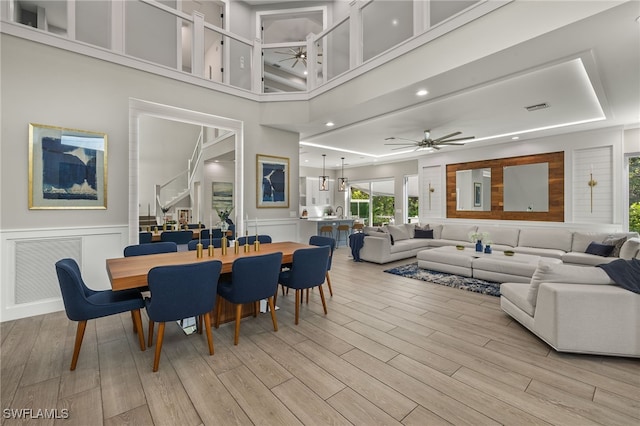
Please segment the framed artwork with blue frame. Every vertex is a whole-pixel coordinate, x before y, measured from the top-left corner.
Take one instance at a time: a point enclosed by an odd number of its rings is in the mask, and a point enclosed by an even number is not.
[[[103,133],[30,123],[29,128],[29,209],[107,209],[107,135]]]
[[[289,208],[289,158],[257,154],[257,208]]]

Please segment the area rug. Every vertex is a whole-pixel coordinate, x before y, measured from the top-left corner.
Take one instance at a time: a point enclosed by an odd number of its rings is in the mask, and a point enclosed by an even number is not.
[[[433,283],[479,293],[499,297],[500,295],[500,283],[492,282],[474,278],[464,277],[456,275],[419,268],[417,262],[385,270],[385,272],[401,276]]]

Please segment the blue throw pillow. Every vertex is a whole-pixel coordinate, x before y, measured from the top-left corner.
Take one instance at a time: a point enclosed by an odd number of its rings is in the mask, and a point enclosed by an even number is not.
[[[591,242],[587,248],[585,253],[606,257],[608,257],[616,246],[603,244],[595,242]]]
[[[433,229],[427,230],[417,229],[416,227],[415,231],[414,238],[419,238],[434,239],[433,234],[434,230]]]

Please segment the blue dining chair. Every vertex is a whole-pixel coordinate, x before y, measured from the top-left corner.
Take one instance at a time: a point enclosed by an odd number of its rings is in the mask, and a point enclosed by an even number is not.
[[[149,243],[134,245],[127,246],[124,250],[124,256],[127,257],[145,255],[165,253],[177,252],[177,244],[174,242],[158,242],[154,243]]]
[[[213,238],[211,241],[208,237],[205,241],[205,239],[201,239],[200,241],[203,245],[203,249],[208,249],[210,242],[212,242],[214,248],[220,248],[221,246],[221,239],[219,238]],[[197,245],[199,242],[199,240],[193,240],[188,243],[188,251],[192,251],[197,249]]]
[[[138,335],[141,351],[146,350],[145,345],[140,311],[145,305],[143,298],[138,290],[126,290],[118,291],[106,290],[98,291],[88,288],[84,282],[77,262],[69,257],[56,262],[55,266],[67,317],[71,320],[78,322],[74,348],[70,369],[75,370],[81,347],[86,326],[88,320],[94,319],[130,311],[134,324],[134,328]]]
[[[327,285],[332,298],[333,294],[329,272],[331,268],[332,261],[332,257],[336,246],[336,241],[334,238],[321,236],[311,236],[309,241],[309,245],[318,246],[330,246],[330,251],[326,275]],[[307,303],[308,301],[308,292],[307,294]]]
[[[299,313],[301,298],[301,290],[318,287],[322,302],[324,313],[327,314],[327,308],[322,285],[325,281],[330,252],[330,246],[312,247],[294,251],[290,270],[282,271],[279,275],[279,283],[285,287],[295,289],[295,324],[297,325],[299,321]]]
[[[262,255],[238,258],[234,261],[232,267],[231,281],[220,282],[217,289],[218,307],[215,326],[219,328],[221,311],[220,299],[222,298],[236,305],[234,345],[238,345],[242,308],[242,304],[249,303],[254,303],[254,316],[257,316],[257,302],[267,298],[272,320],[274,331],[278,331],[277,320],[275,312],[274,295],[277,289],[279,273],[283,256],[281,252]]]
[[[193,230],[183,230],[179,231],[165,231],[161,233],[161,242],[174,242],[179,245],[184,245],[188,244],[188,242],[192,240],[193,236]]]
[[[166,322],[175,321],[196,316],[204,316],[204,320],[210,355],[214,355],[213,337],[211,331],[211,318],[210,313],[215,307],[217,286],[222,266],[222,261],[215,260],[183,265],[159,266],[151,269],[148,274],[148,285],[152,296],[146,299],[146,308],[149,319],[149,329],[148,346],[152,347],[153,341],[154,323],[159,322],[157,339],[153,367],[153,373],[158,370]]]
[[[151,243],[152,241],[152,233],[150,232],[140,232],[139,235],[139,244]]]
[[[245,245],[245,243],[248,239],[248,244],[251,245],[255,243],[256,237],[255,235],[251,235],[247,237],[239,237],[238,240],[238,244],[241,245]],[[258,235],[258,240],[261,244],[265,244],[272,243],[272,238],[268,235]]]

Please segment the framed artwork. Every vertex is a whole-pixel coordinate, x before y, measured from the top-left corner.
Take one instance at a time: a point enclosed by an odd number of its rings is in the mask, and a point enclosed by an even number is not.
[[[474,182],[474,207],[480,207],[482,204],[482,183],[480,182]]]
[[[107,135],[103,133],[29,123],[29,209],[107,209]]]
[[[212,182],[212,209],[217,212],[230,211],[233,206],[233,182]]]
[[[289,158],[257,154],[257,208],[289,208]]]

